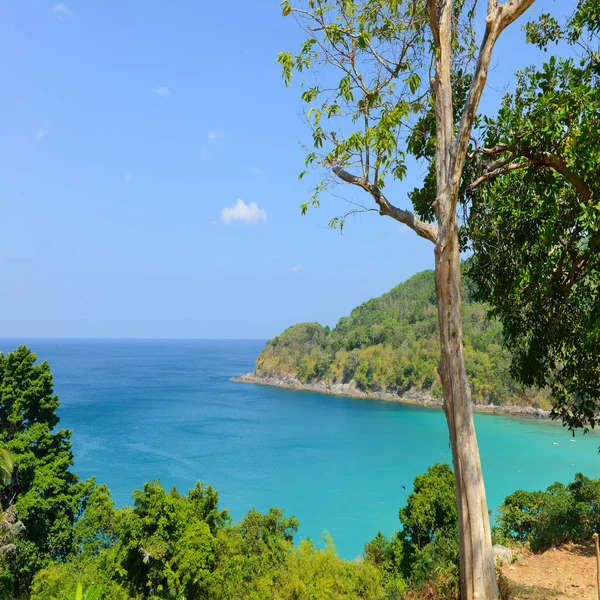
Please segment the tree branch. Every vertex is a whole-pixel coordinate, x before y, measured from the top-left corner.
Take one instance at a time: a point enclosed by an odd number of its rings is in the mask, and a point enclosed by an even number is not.
[[[541,164],[541,160],[529,160],[521,163],[515,163],[497,168],[481,176],[469,185],[469,190],[473,190],[486,181],[515,170],[527,168],[533,165]]]
[[[440,42],[440,36],[436,4],[435,0],[428,0],[427,4],[427,8],[429,17],[430,25],[435,46],[439,48]]]
[[[481,176],[468,186],[471,191],[481,184],[481,183],[514,170],[526,168],[535,165],[544,165],[553,169],[565,177],[584,199],[590,200],[592,196],[592,191],[587,185],[566,163],[562,158],[555,154],[547,152],[543,152],[539,155],[533,156],[529,153],[504,145],[499,145],[492,149],[478,148],[473,154],[480,153],[492,156],[505,151],[512,151],[515,155],[524,157],[529,159],[523,162],[505,164],[508,159],[503,159],[495,161],[488,166],[488,172]]]
[[[592,196],[592,192],[582,179],[573,171],[568,166],[565,161],[555,154],[544,152],[539,157],[543,164],[550,166],[565,177],[586,200],[590,200]]]
[[[508,151],[514,151],[515,148],[506,144],[500,144],[492,148],[486,148],[481,146],[477,146],[473,152],[468,155],[469,160],[473,158],[478,154],[493,155]]]
[[[411,228],[419,236],[430,241],[435,244],[437,240],[437,236],[438,230],[437,226],[421,221],[413,212],[398,208],[391,204],[375,184],[367,180],[363,177],[358,177],[335,165],[332,170],[342,181],[360,187],[371,195],[379,207],[379,214],[389,216]]]
[[[452,184],[456,190],[459,186],[474,119],[486,81],[493,48],[499,36],[503,30],[520,16],[532,5],[535,0],[507,0],[499,7],[496,0],[488,0],[488,13],[486,19],[486,27],[473,77],[473,81],[465,104],[457,136],[454,144],[453,153]]]
[[[436,174],[438,203],[440,193],[447,185],[450,165],[448,161],[441,158],[447,156],[451,147],[454,127],[452,103],[451,60],[452,31],[451,22],[452,1],[428,0],[427,6],[430,24],[435,47],[435,77],[433,81],[433,87],[435,98],[436,132]],[[436,215],[439,219],[438,209],[436,207]]]

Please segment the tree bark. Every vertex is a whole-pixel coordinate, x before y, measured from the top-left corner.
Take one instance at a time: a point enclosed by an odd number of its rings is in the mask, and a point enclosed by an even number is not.
[[[479,452],[473,420],[470,387],[467,380],[463,349],[461,306],[461,279],[456,212],[444,215],[444,225],[440,230],[435,250],[435,277],[441,348],[440,374],[444,398],[444,405],[450,436],[454,468],[458,514],[461,596],[463,600],[497,600],[499,596],[491,540],[490,524]],[[442,200],[441,205],[448,205]]]
[[[474,121],[486,82],[493,48],[501,32],[522,15],[536,0],[487,0],[487,13],[484,33],[473,74],[472,83],[462,108],[460,121],[455,128],[452,91],[453,29],[452,22],[453,0],[426,0],[433,42],[435,67],[431,85],[435,103],[436,129],[435,171],[437,188],[433,206],[438,226],[421,221],[416,214],[393,206],[374,182],[369,181],[367,176],[357,177],[335,164],[332,170],[341,180],[360,187],[371,194],[378,206],[380,214],[389,216],[407,225],[419,235],[435,243],[435,275],[441,348],[440,374],[443,390],[445,411],[449,429],[455,474],[459,529],[461,592],[462,600],[498,600],[499,596],[491,540],[490,524],[479,452],[472,415],[471,393],[466,374],[463,349],[461,306],[461,279],[457,208],[462,177]],[[564,169],[564,165],[554,160],[551,166]]]
[[[428,0],[427,5],[435,50],[435,76],[432,81],[435,102],[436,124],[436,174],[437,192],[434,207],[438,224],[437,237],[435,241],[435,276],[441,351],[440,373],[454,465],[458,514],[461,591],[462,600],[499,600],[499,595],[491,539],[490,524],[479,452],[472,414],[471,391],[467,379],[464,359],[461,308],[461,273],[457,210],[459,189],[475,114],[485,85],[493,47],[501,32],[533,4],[534,0],[506,0],[502,5],[496,0],[488,0],[486,26],[470,88],[464,105],[460,122],[455,130],[453,118],[451,68],[452,60],[452,0]]]

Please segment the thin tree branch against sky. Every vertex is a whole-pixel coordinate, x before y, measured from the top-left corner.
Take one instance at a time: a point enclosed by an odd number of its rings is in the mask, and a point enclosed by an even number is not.
[[[324,208],[301,218],[298,207],[311,195],[311,180],[297,181],[304,154],[297,141],[306,141],[307,131],[297,104],[298,88],[284,89],[275,57],[283,49],[294,50],[303,37],[291,21],[282,19],[277,3],[200,3],[184,1],[174,6],[110,1],[99,3],[9,3],[0,8],[0,49],[13,58],[4,65],[6,89],[0,100],[0,164],[3,216],[0,226],[0,325],[4,336],[213,337],[270,337],[296,321],[316,320],[330,325],[367,297],[378,295],[417,271],[434,265],[429,241],[396,235],[398,224],[366,212],[348,220],[342,236],[324,228],[330,218],[348,212],[350,205],[333,195]],[[496,107],[515,70],[543,60],[544,53],[526,44],[519,24],[506,30],[496,48],[481,108],[491,113]],[[222,222],[222,211],[240,201],[262,218]],[[423,178],[423,169],[411,169],[403,185],[386,189],[387,197],[402,198]],[[571,1],[537,0],[531,17],[545,10],[569,12]],[[399,256],[392,269],[371,257],[380,255]],[[361,189],[347,197],[361,203]],[[301,278],[294,266],[303,265]]]

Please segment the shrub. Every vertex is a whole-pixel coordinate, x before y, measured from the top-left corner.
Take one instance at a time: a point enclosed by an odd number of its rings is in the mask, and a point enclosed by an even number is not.
[[[537,526],[539,514],[542,508],[545,495],[545,492],[530,492],[519,490],[506,497],[505,501],[499,508],[499,515],[497,519],[498,526],[494,530],[500,534],[500,541],[505,542],[513,542],[524,543],[530,539],[533,532]]]
[[[416,477],[414,481],[414,491],[409,494],[406,506],[399,511],[399,517],[402,528],[390,539],[380,533],[364,549],[365,560],[376,566],[383,573],[386,586],[390,588],[401,586],[419,591],[423,597],[438,598],[458,598],[459,590],[458,555],[458,535],[454,477],[452,470],[447,464],[436,463],[425,473]]]
[[[573,482],[566,486],[558,482],[549,486],[545,492],[528,492],[519,490],[507,497],[499,509],[499,515],[495,532],[501,539],[511,542],[528,543],[534,551],[569,542],[587,541],[600,526],[600,479],[590,479],[581,474],[576,474]]]

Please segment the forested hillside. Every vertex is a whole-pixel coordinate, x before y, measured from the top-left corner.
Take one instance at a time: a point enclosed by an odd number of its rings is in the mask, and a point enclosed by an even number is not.
[[[303,383],[322,382],[329,386],[338,383],[349,383],[365,393],[385,392],[401,395],[411,390],[424,392],[435,398],[441,396],[441,388],[437,367],[439,359],[438,323],[433,271],[422,271],[380,297],[372,299],[355,308],[348,317],[342,317],[333,330],[316,323],[301,323],[293,326],[269,341],[257,360],[255,375],[264,378],[291,376]],[[548,407],[547,393],[537,390],[525,390],[510,377],[510,356],[502,345],[502,330],[499,323],[487,317],[487,305],[472,301],[470,281],[464,280],[463,287],[464,344],[468,376],[472,387],[473,401],[478,404],[523,404]]]

